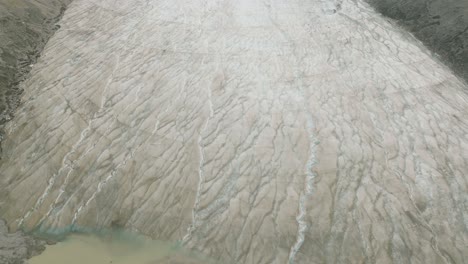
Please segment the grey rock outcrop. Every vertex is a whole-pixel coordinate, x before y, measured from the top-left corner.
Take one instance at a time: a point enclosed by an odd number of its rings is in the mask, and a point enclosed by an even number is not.
[[[26,260],[42,252],[45,248],[46,242],[34,238],[23,233],[19,231],[14,233],[9,233],[5,221],[0,219],[0,263],[5,264],[23,264],[28,262]]]

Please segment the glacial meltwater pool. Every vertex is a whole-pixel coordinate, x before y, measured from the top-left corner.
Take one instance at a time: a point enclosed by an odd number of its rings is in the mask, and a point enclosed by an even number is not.
[[[214,263],[196,254],[182,249],[174,244],[160,241],[156,241],[143,238],[135,238],[129,239],[120,237],[87,235],[79,234],[72,234],[63,241],[53,245],[47,246],[47,248],[41,255],[36,256],[29,260],[30,264],[97,264],[151,264],[186,263],[191,264]]]

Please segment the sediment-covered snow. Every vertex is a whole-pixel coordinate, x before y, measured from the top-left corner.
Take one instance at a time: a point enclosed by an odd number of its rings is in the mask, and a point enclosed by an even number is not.
[[[13,228],[40,228],[44,231],[68,230],[72,226],[96,228],[118,226],[160,239],[177,240],[224,263],[462,263],[468,259],[467,244],[468,100],[467,87],[423,48],[416,40],[381,17],[360,1],[177,0],[173,1],[133,0],[75,0],[66,12],[60,28],[50,41],[28,80],[22,84],[25,94],[15,119],[8,124],[3,156],[0,162],[0,213]]]

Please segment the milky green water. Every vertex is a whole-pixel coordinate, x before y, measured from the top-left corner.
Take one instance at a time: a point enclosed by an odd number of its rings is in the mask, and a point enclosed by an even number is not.
[[[109,236],[101,237],[90,235],[85,235],[73,234],[63,241],[54,245],[50,245],[42,254],[29,260],[30,264],[128,264],[154,264],[185,263],[190,264],[213,263],[206,259],[202,259],[199,255],[183,250],[170,243],[141,238],[133,239],[114,238]]]

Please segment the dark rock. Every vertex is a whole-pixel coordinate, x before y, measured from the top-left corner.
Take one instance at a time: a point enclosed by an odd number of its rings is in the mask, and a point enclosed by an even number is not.
[[[57,28],[56,24],[63,14],[66,6],[73,0],[19,0],[15,1],[9,0],[4,1],[0,1],[0,125],[10,120],[20,101],[21,89],[17,86],[25,77],[39,56],[47,41]]]
[[[434,52],[440,55],[443,60],[458,74],[466,80],[468,80],[468,1],[464,0],[366,0],[382,14],[399,22],[398,23],[411,32],[425,44],[430,49]]]

